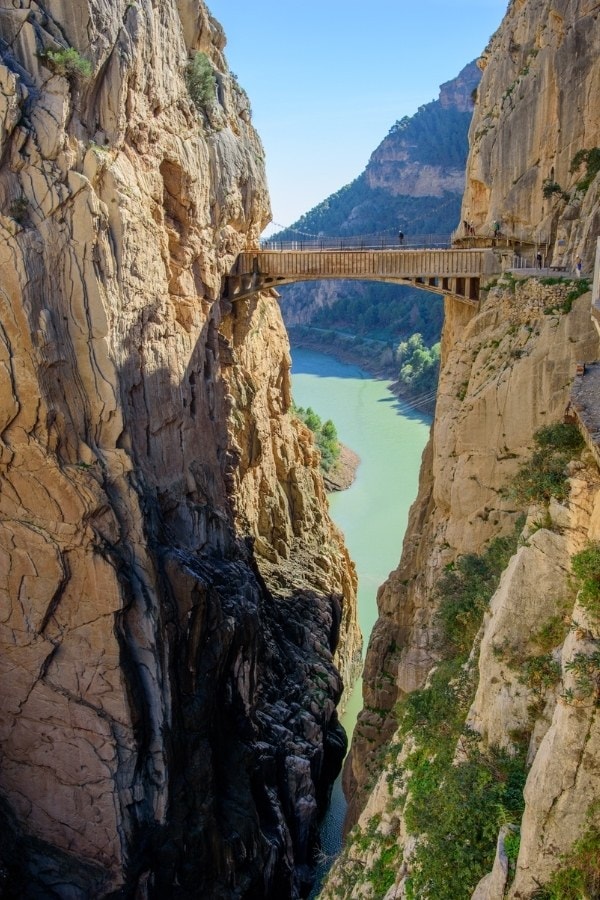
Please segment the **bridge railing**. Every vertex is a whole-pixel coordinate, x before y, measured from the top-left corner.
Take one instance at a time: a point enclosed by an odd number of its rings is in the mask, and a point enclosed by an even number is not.
[[[451,247],[451,234],[435,234],[405,235],[403,239],[389,233],[354,236],[334,237],[309,237],[292,240],[265,239],[260,241],[260,249],[268,251],[290,251],[349,250],[408,249],[447,249]]]

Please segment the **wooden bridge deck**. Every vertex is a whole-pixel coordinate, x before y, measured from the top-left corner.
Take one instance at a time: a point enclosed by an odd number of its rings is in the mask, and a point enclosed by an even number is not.
[[[491,249],[410,249],[400,247],[391,249],[297,250],[257,250],[240,254],[228,279],[227,295],[230,300],[242,299],[262,290],[294,282],[327,279],[353,279],[405,284],[437,293],[452,295],[472,305],[478,304],[481,278],[499,271],[498,260]]]

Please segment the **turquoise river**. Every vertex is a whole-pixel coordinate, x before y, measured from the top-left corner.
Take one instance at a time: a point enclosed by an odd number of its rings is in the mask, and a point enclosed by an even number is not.
[[[388,383],[372,377],[357,367],[313,351],[294,349],[292,353],[292,390],[296,405],[312,408],[322,419],[333,419],[340,440],[358,454],[361,460],[355,481],[348,490],[329,495],[331,517],[344,533],[347,546],[357,568],[359,583],[359,619],[365,647],[377,616],[376,596],[378,588],[398,564],[410,506],[416,496],[421,457],[429,434],[430,419],[397,400],[390,391]],[[340,850],[345,803],[339,778],[333,790],[331,805],[322,828],[323,852],[329,860]],[[342,721],[350,738],[361,702],[361,685],[357,684]]]

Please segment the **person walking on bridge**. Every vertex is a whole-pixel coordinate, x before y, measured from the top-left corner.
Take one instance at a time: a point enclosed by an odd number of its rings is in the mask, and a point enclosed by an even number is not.
[[[401,247],[404,243],[404,233],[401,231],[398,232],[398,238],[399,244]]]

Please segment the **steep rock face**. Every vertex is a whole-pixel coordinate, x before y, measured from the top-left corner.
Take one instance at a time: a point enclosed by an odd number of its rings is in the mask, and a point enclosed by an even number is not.
[[[470,149],[462,218],[474,222],[477,232],[491,234],[493,220],[499,220],[507,236],[549,243],[552,263],[572,266],[576,255],[582,256],[586,272],[591,270],[600,220],[600,182],[598,174],[586,189],[577,188],[586,175],[586,163],[572,166],[577,153],[600,147],[600,112],[597,86],[600,81],[600,33],[598,4],[593,0],[511,0],[505,19],[480,60],[484,70],[470,132]]]
[[[529,455],[533,430],[564,417],[576,359],[594,359],[598,351],[597,336],[589,319],[589,293],[577,301],[568,315],[545,315],[543,311],[559,301],[562,287],[552,288],[531,280],[512,291],[494,289],[478,314],[469,316],[455,303],[448,304],[439,402],[430,445],[424,455],[418,498],[412,508],[400,566],[379,591],[380,616],[370,640],[364,676],[364,701],[344,778],[349,804],[348,827],[357,824],[323,891],[323,898],[374,896],[371,885],[385,876],[387,886],[396,885],[394,896],[404,896],[416,839],[404,820],[410,754],[414,748],[409,734],[399,730],[394,704],[409,692],[422,686],[439,657],[436,585],[447,564],[462,554],[480,552],[494,535],[511,532],[519,509],[505,492],[522,460]],[[576,600],[569,575],[571,556],[591,540],[598,540],[598,470],[591,457],[572,468],[569,501],[531,509],[519,546],[492,600],[472,653],[472,665],[478,664],[475,695],[465,723],[481,735],[481,746],[514,748],[514,741],[527,735],[530,768],[525,791],[526,809],[521,824],[521,850],[510,897],[525,898],[550,877],[585,826],[589,805],[600,793],[597,771],[598,714],[594,703],[565,703],[560,697],[575,684],[569,665],[578,653],[593,651],[595,629]],[[542,688],[524,678],[522,665],[542,628],[563,618],[580,626],[553,644],[558,675],[550,686]],[[478,888],[477,900],[493,900],[507,887],[508,871],[501,841],[494,871]]]
[[[531,281],[515,294],[493,292],[476,316],[457,301],[447,301],[443,340],[444,364],[441,372],[435,421],[429,448],[425,451],[418,496],[412,508],[400,565],[378,592],[379,617],[369,642],[363,684],[364,708],[361,712],[345,777],[350,800],[349,819],[351,824],[365,800],[358,787],[366,783],[379,747],[393,734],[396,726],[392,710],[397,697],[420,686],[437,659],[434,587],[445,565],[464,553],[478,553],[493,536],[511,530],[518,511],[503,493],[531,445],[532,433],[541,426],[561,419],[566,409],[576,359],[595,359],[597,342],[585,301],[580,301],[569,315],[555,318],[543,315],[542,307],[551,301],[544,288]]]
[[[201,2],[80,3],[0,1],[0,567],[2,691],[0,786],[6,835],[1,874],[6,891],[19,896],[101,896],[119,890],[138,896],[295,896],[309,876],[317,817],[344,746],[335,711],[342,684],[332,654],[348,676],[360,650],[353,604],[355,577],[339,536],[327,517],[316,455],[306,430],[289,419],[289,355],[277,307],[270,296],[232,306],[220,301],[222,280],[240,249],[257,238],[269,216],[260,143],[249,121],[249,102],[224,63],[222,31]],[[210,91],[193,103],[184,79],[188,57],[199,49],[214,73]]]
[[[418,112],[411,128],[411,119],[407,117],[396,124],[373,153],[365,171],[366,183],[372,188],[383,188],[393,196],[420,197],[424,196],[441,197],[446,193],[461,193],[465,185],[464,160],[457,151],[460,144],[456,139],[460,129],[458,124],[463,116],[464,123],[469,123],[473,108],[472,95],[480,80],[480,74],[475,63],[469,63],[454,80],[441,85],[439,99],[428,107],[438,106],[441,126],[435,136],[430,135],[432,146],[428,149],[422,146],[422,135],[414,131],[420,117]],[[443,159],[445,149],[450,151],[448,162]]]

